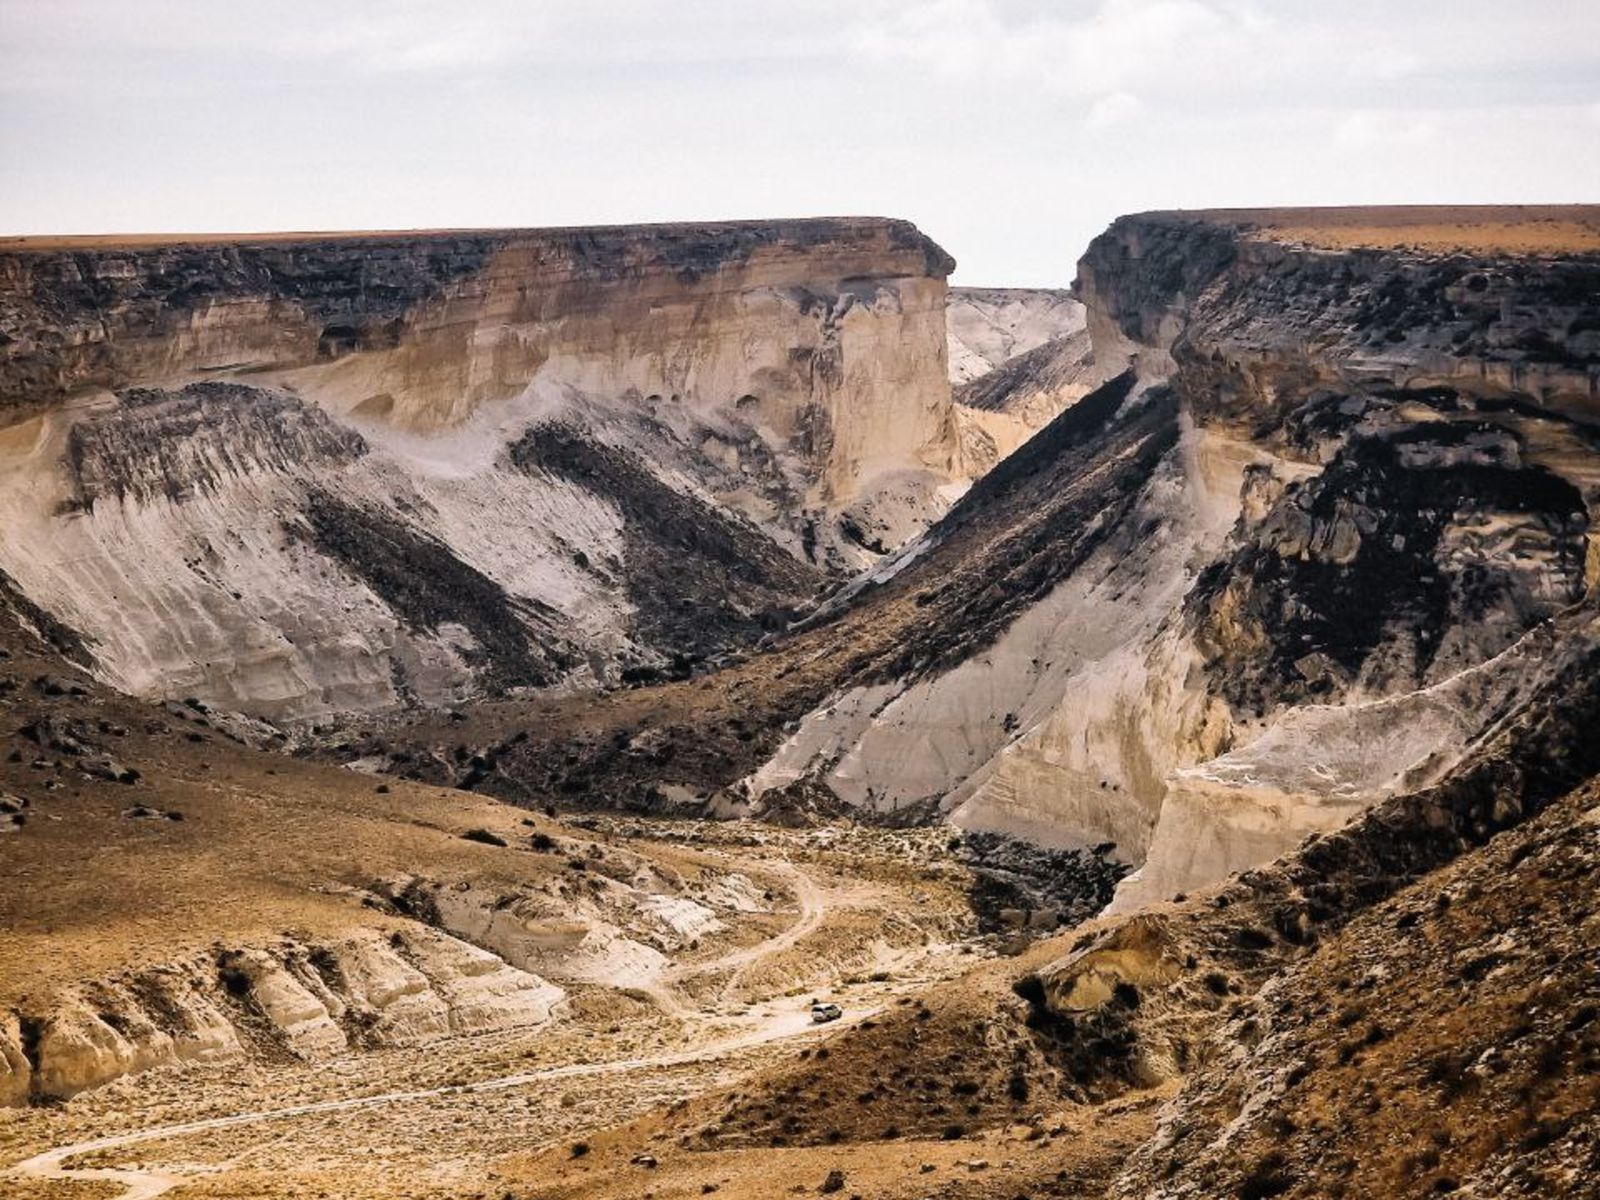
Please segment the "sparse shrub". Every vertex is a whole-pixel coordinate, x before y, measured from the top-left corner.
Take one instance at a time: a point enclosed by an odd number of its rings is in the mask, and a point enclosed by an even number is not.
[[[1238,1192],[1239,1200],[1269,1200],[1286,1192],[1291,1187],[1291,1180],[1284,1170],[1284,1163],[1281,1155],[1274,1152],[1261,1161],[1243,1181]]]
[[[1250,951],[1264,950],[1272,946],[1273,938],[1264,931],[1247,926],[1236,929],[1234,936],[1235,943],[1239,948]]]

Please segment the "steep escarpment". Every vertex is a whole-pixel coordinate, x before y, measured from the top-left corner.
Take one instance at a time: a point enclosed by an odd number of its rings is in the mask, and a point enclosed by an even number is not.
[[[102,678],[136,694],[196,698],[275,719],[443,701],[566,680],[606,682],[727,652],[772,629],[838,574],[872,562],[938,517],[964,472],[944,364],[944,278],[952,262],[908,223],[842,219],[538,231],[15,243],[0,258],[0,510],[6,515],[0,565],[21,595],[81,640]],[[708,623],[666,613],[657,581],[664,563],[686,552],[726,615]],[[528,453],[539,440],[565,442],[562,455]]]
[[[512,463],[527,472],[545,472],[615,501],[623,517],[625,576],[641,630],[655,645],[675,647],[678,655],[699,659],[731,645],[747,644],[787,623],[797,612],[790,606],[817,584],[815,574],[753,526],[696,496],[679,491],[660,479],[638,456],[620,448],[593,445],[571,429],[550,423],[530,431],[509,450]]]
[[[684,360],[659,332],[686,324],[693,311],[669,311],[692,296],[730,309],[769,299],[738,295],[748,288],[837,288],[844,279],[941,280],[954,263],[907,222],[848,219],[404,234],[117,239],[24,239],[8,246],[4,261],[4,329],[7,339],[0,395],[12,411],[36,411],[89,387],[113,389],[192,371],[293,369],[362,352],[383,352],[377,373],[392,390],[354,399],[394,410],[419,428],[458,421],[486,400],[512,396],[552,351],[599,356],[618,303],[629,302],[655,326],[635,331],[653,351],[615,370],[682,386],[706,365]],[[803,357],[827,366],[839,347],[817,341]],[[562,320],[571,326],[557,338],[518,328]],[[933,286],[922,299],[942,307],[943,290]],[[777,362],[789,354],[786,346],[767,351]]]
[[[1207,694],[1226,698],[1235,745],[1213,765],[1196,762],[1170,780],[1147,869],[1127,887],[1124,904],[1184,888],[1210,845],[1231,870],[1285,849],[1296,832],[1320,828],[1392,789],[1439,776],[1487,727],[1483,716],[1515,706],[1561,612],[1591,589],[1600,349],[1586,331],[1600,303],[1595,254],[1552,244],[1543,254],[1495,250],[1497,210],[1463,214],[1488,230],[1479,249],[1409,246],[1419,227],[1403,225],[1390,245],[1328,246],[1305,213],[1292,237],[1263,214],[1154,215],[1120,221],[1086,255],[1081,283],[1106,337],[1145,338],[1135,355],[1148,364],[1164,360],[1196,423],[1234,439],[1246,432],[1256,452],[1227,548],[1185,600],[1184,633],[1200,656]],[[1332,787],[1273,780],[1295,755],[1315,760]],[[1248,853],[1222,851],[1238,829]],[[1303,807],[1306,795],[1318,797],[1322,818]]]
[[[1261,709],[1356,691],[1382,692],[1439,682],[1504,650],[1524,631],[1583,597],[1590,516],[1581,488],[1549,467],[1525,461],[1526,443],[1512,425],[1468,414],[1455,421],[1457,395],[1445,392],[1410,400],[1412,411],[1404,413],[1405,394],[1367,400],[1335,399],[1339,410],[1361,433],[1336,448],[1324,469],[1278,499],[1199,580],[1187,603],[1208,668],[1235,707]],[[1585,437],[1600,451],[1600,436]]]
[[[1594,215],[1588,208],[1434,210],[1435,226],[1378,213],[1367,237],[1351,243],[1334,235],[1348,223],[1339,209],[1144,214],[1121,218],[1092,243],[1080,263],[1078,287],[1097,349],[1144,355],[1171,354],[1184,365],[1197,404],[1216,414],[1284,418],[1312,384],[1424,387],[1435,383],[1530,395],[1561,411],[1591,396],[1600,337],[1593,320],[1600,250],[1588,242],[1569,244],[1557,228],[1542,246],[1536,232],[1546,222]]]
[[[1031,647],[1019,660],[1013,630],[1020,621],[1050,625],[1071,662],[1127,634],[1112,602],[1121,577],[1089,589],[1104,606],[1099,624],[1064,627],[1045,605],[1073,578],[1172,553],[1170,541],[1139,534],[1178,494],[1168,463],[1181,441],[1174,397],[1163,388],[1133,397],[1134,377],[1126,373],[1083,400],[978,484],[929,534],[842,590],[801,625],[722,671],[685,683],[569,701],[558,698],[484,708],[462,723],[410,720],[342,745],[347,755],[388,755],[394,770],[424,778],[466,778],[448,767],[450,743],[464,743],[477,753],[470,784],[519,802],[660,807],[669,796],[693,802],[711,797],[725,811],[765,810],[804,798],[823,779],[825,793],[897,820],[925,816],[952,775],[977,767],[1015,736],[1035,705],[1048,706],[1060,678]],[[897,703],[911,713],[964,672],[992,673],[962,695],[973,731],[957,743],[897,715]],[[847,791],[843,772],[820,777],[813,764],[842,761],[857,739],[875,739]]]
[[[585,707],[495,713],[472,782],[515,800],[641,804],[709,802],[716,811],[852,811],[895,822],[940,815],[962,827],[1110,857],[1136,869],[1121,883],[1114,907],[1130,909],[1273,859],[1312,832],[1331,832],[1382,799],[1443,779],[1532,694],[1541,662],[1582,634],[1559,620],[1593,585],[1594,429],[1573,392],[1516,392],[1465,366],[1426,386],[1396,362],[1377,378],[1290,332],[1323,311],[1314,300],[1254,318],[1295,355],[1269,360],[1251,345],[1202,341],[1252,286],[1271,296],[1288,284],[1233,279],[1255,261],[1238,248],[1246,233],[1220,222],[1160,216],[1116,226],[1085,262],[1128,260],[1105,301],[1093,267],[1083,287],[1093,319],[1133,348],[1131,368],[1066,411],[983,479],[928,533],[845,588],[764,653],[699,683]],[[1536,262],[1499,270],[1480,256],[1472,269],[1485,277],[1531,279]],[[1419,346],[1437,340],[1430,307],[1406,336]],[[1298,280],[1303,271],[1273,251],[1265,259]],[[416,733],[438,762],[440,732]],[[1385,252],[1362,250],[1381,274]],[[1545,320],[1582,324],[1564,311]]]
[[[1130,363],[1127,412],[1167,394],[1170,439],[1130,506],[1121,495],[1100,510],[1095,551],[1066,560],[1043,538],[1029,544],[1058,569],[992,640],[964,649],[965,618],[938,634],[948,651],[929,672],[902,668],[871,688],[836,690],[750,781],[755,792],[805,778],[858,807],[944,811],[956,823],[1068,847],[1102,847],[1139,868],[1120,888],[1116,906],[1131,908],[1272,859],[1313,831],[1331,831],[1382,798],[1444,777],[1527,699],[1540,663],[1568,640],[1588,638],[1559,620],[1593,588],[1600,352],[1589,331],[1600,305],[1592,254],[1316,246],[1222,215],[1154,214],[1120,220],[1086,253],[1079,278],[1097,360]],[[976,512],[998,521],[1008,486],[1050,472],[1052,425],[982,482],[927,538],[939,545]],[[1074,481],[1109,464],[1090,460],[1071,470]]]
[[[1573,1194],[1593,1142],[1594,987],[1587,963],[1597,943],[1592,893],[1580,884],[1594,859],[1596,747],[1582,732],[1596,714],[1594,606],[1588,602],[1554,622],[1567,637],[1531,671],[1529,696],[1442,783],[1391,799],[1332,835],[1311,837],[1272,866],[1243,873],[1209,895],[1108,922],[1085,933],[1069,953],[1018,983],[1032,1010],[1029,1022],[1076,1071],[1079,1084],[1102,1097],[1165,1080],[1184,1079],[1148,1143],[1129,1159],[1109,1194],[1120,1196],[1434,1194],[1468,1189],[1508,1195]]]

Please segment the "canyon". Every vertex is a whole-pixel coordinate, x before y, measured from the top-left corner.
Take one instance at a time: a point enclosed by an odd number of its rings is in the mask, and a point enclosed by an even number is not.
[[[17,884],[0,897],[0,1149],[19,1194],[448,1196],[770,1196],[777,1171],[802,1190],[880,1196],[1582,1195],[1596,1171],[1595,821],[1600,479],[1600,210],[1558,207],[1154,212],[1120,217],[1085,249],[1071,290],[948,287],[953,259],[909,222],[870,218],[545,230],[20,241],[0,245],[0,716],[0,861]],[[841,1004],[842,1025],[812,1024],[813,998]]]

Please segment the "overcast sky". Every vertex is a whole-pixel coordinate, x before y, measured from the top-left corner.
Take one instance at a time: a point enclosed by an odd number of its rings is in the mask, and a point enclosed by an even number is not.
[[[1152,208],[1276,204],[1600,201],[1600,0],[538,0],[0,0],[0,232],[210,231],[566,224],[855,213],[910,217],[958,258],[960,283],[1065,284],[1086,241],[1118,213]]]

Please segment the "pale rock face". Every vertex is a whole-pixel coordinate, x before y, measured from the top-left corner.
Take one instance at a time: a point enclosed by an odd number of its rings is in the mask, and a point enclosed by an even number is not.
[[[752,642],[834,573],[868,564],[939,516],[965,481],[945,364],[945,255],[905,222],[855,220],[433,235],[0,254],[0,510],[0,565],[32,600],[87,637],[98,673],[134,694],[187,697],[273,719],[457,700],[484,690],[614,678],[620,669]],[[684,646],[639,608],[660,589],[639,564],[663,535],[647,526],[665,498],[733,543],[705,585],[730,601],[732,626]],[[583,485],[583,462],[563,472],[514,455],[529,433],[556,425],[633,473],[656,496],[622,497]],[[404,596],[416,571],[384,563],[383,543],[434,564],[435,593]],[[742,593],[715,576],[759,563]]]
[[[301,1059],[316,1062],[365,1047],[418,1044],[440,1037],[542,1027],[563,1015],[564,990],[484,950],[434,929],[416,926],[388,936],[372,930],[312,948],[294,943],[226,950],[217,957],[146,969],[137,976],[93,985],[60,999],[38,1022],[35,1070],[22,1053],[21,1025],[13,1013],[0,1026],[1,1096],[7,1104],[25,1104],[31,1096],[67,1097],[126,1075],[187,1064],[225,1062],[244,1054],[238,1021],[261,1022],[283,1049]]]
[[[624,987],[645,985],[663,972],[669,961],[664,953],[627,936],[614,922],[580,904],[577,909],[541,895],[523,895],[506,904],[505,898],[487,891],[436,886],[427,889],[442,926],[458,936],[490,948],[507,961],[563,979]]]
[[[964,469],[973,476],[984,474],[1109,375],[1097,370],[1085,321],[1085,308],[1067,292],[1051,290],[954,288],[950,293],[947,314],[950,366]]]
[[[1138,869],[1121,883],[1112,907],[1129,911],[1263,863],[1394,794],[1439,780],[1523,701],[1559,617],[1594,585],[1597,467],[1591,419],[1600,376],[1580,343],[1595,307],[1581,299],[1584,262],[1434,258],[1408,251],[1344,253],[1274,245],[1210,220],[1158,213],[1120,220],[1084,257],[1078,281],[1098,371],[1133,363],[1147,388],[1168,387],[1183,432],[1112,539],[1081,559],[994,641],[938,673],[853,688],[828,698],[746,784],[754,794],[809,778],[851,803],[886,812],[918,806],[966,828],[1012,834],[1055,847],[1103,847]],[[1067,483],[1026,450],[998,474]],[[1071,412],[1031,446],[1072,447]],[[977,518],[964,504],[917,546],[924,556],[943,530]],[[1075,465],[1078,480],[1110,463]],[[1005,495],[976,486],[977,504]]]
[[[946,310],[949,347],[949,373],[952,384],[963,385],[1046,343],[1085,329],[1085,307],[1066,290],[1043,289],[958,287],[950,289]]]
[[[152,970],[145,983],[162,994],[160,1024],[133,993],[112,986],[93,998],[68,1001],[42,1023],[36,1049],[37,1068],[32,1086],[40,1095],[68,1096],[118,1077],[162,1066],[225,1060],[241,1052],[237,1034],[216,1003],[195,985],[193,973],[184,967]],[[115,1028],[105,1017],[115,1015]]]
[[[418,970],[427,977],[446,1010],[451,1033],[464,1034],[541,1026],[558,1016],[566,997],[562,989],[513,965],[490,951],[432,930],[417,931],[405,941]]]
[[[608,878],[594,891],[557,895],[534,891],[501,894],[477,887],[463,888],[418,880],[397,885],[400,891],[425,896],[441,927],[458,937],[487,948],[514,966],[558,980],[628,988],[653,987],[671,964],[669,954],[725,927],[713,908],[684,895],[647,891]],[[746,889],[724,887],[717,892],[729,908],[752,903]]]
[[[348,1048],[347,1038],[337,1019],[347,1010],[343,1001],[332,995],[321,981],[314,981],[305,973],[261,950],[247,950],[233,957],[229,965],[244,976],[252,1002],[279,1034],[290,1051],[299,1057],[311,1060],[325,1058]]]
[[[1384,798],[1434,784],[1464,757],[1485,729],[1488,716],[1514,710],[1539,680],[1538,662],[1549,654],[1555,639],[1549,626],[1540,624],[1499,655],[1426,688],[1374,700],[1341,705],[1312,705],[1288,710],[1263,733],[1230,752],[1174,771],[1167,777],[1156,826],[1141,867],[1121,882],[1108,912],[1132,911],[1193,887],[1272,860],[1294,848],[1308,835],[1331,832]]]
[[[136,1046],[86,1008],[59,1012],[41,1032],[38,1047],[41,1066],[37,1074],[37,1085],[44,1094],[69,1096],[122,1075],[145,1069],[155,1057],[156,1049]]]
[[[428,976],[410,963],[387,942],[365,938],[354,938],[340,945],[336,955],[342,983],[350,995],[352,1009],[366,1018],[373,1037],[385,1045],[411,1044],[447,1034],[451,1031],[451,1005],[434,990]]]
[[[32,1069],[23,1048],[23,1036],[19,1020],[15,1013],[2,1013],[0,1017],[0,1107],[18,1106],[26,1103],[31,1085]]]
[[[1181,966],[1174,953],[1174,941],[1164,921],[1158,916],[1140,916],[1124,921],[1093,939],[1087,945],[1045,968],[1038,977],[1045,989],[1053,1010],[1083,1014],[1096,1010],[1111,1000],[1117,984],[1124,983],[1147,988],[1171,981],[1181,975]]]
[[[627,604],[574,561],[572,546],[600,561],[621,555],[619,513],[591,493],[486,463],[477,471],[452,469],[451,457],[473,447],[468,435],[440,435],[429,448],[444,460],[426,458],[409,445],[376,448],[285,393],[250,392],[194,401],[183,395],[158,405],[47,415],[31,444],[0,470],[0,501],[11,535],[0,548],[8,573],[43,606],[89,638],[101,674],[123,691],[161,698],[197,697],[220,707],[279,717],[393,705],[406,695],[438,704],[471,691],[482,631],[445,618],[430,629],[395,611],[370,581],[307,534],[306,513],[314,498],[329,497],[337,512],[376,513],[383,524],[447,549],[460,574],[574,615],[563,633],[605,656],[627,647]],[[78,447],[77,463],[106,461],[108,471],[139,461],[133,452],[85,458],[83,446],[136,439],[161,410],[193,410],[194,419],[228,427],[228,470],[183,475],[169,468],[164,480],[94,490],[62,469],[69,445]],[[251,454],[274,401],[301,417],[289,434]]]
[[[1017,619],[992,647],[941,675],[911,683],[852,690],[817,710],[748,784],[752,795],[814,773],[844,800],[884,812],[933,803],[957,826],[1020,837],[1053,847],[1090,847],[1110,842],[1124,861],[1141,861],[1159,810],[1168,770],[1216,745],[1215,714],[1191,672],[1193,654],[1174,636],[1157,637],[1193,579],[1193,568],[1219,549],[1235,514],[1229,495],[1249,454],[1234,444],[1190,430],[1141,496],[1136,519],[1156,531],[1130,555],[1113,545],[1096,552],[1066,581]]]

